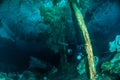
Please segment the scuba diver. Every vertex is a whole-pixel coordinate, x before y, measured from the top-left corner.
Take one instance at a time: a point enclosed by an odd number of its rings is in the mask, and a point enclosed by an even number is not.
[[[58,42],[57,44],[61,45],[66,47],[66,53],[68,61],[68,62],[72,60],[71,58],[76,58],[74,59],[79,61],[82,60],[85,56],[85,51],[84,46],[86,45],[79,45],[74,43],[70,43]]]

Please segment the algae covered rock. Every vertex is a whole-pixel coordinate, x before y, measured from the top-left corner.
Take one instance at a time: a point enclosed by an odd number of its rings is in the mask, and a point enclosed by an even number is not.
[[[53,1],[46,2],[40,6],[41,15],[43,19],[43,21],[44,23],[49,25],[51,27],[49,27],[47,32],[49,36],[49,38],[47,42],[50,48],[56,52],[58,52],[58,51],[60,48],[60,46],[55,44],[59,42],[65,42],[66,40],[66,36],[68,39],[68,34],[70,37],[74,35],[70,35],[74,32],[74,28],[75,27],[70,25],[72,24],[73,26],[72,22],[72,17],[71,15],[72,13],[68,3],[66,0],[62,0],[60,1],[54,5],[55,4],[51,2]],[[48,3],[50,5],[45,5]],[[70,34],[68,33],[69,31],[70,33]],[[76,37],[72,38],[75,39],[75,38]],[[70,42],[70,39],[69,40]]]
[[[102,70],[105,71],[109,71],[112,75],[112,73],[119,74],[120,76],[120,53],[118,53],[113,57],[114,58],[109,61],[103,63],[101,67]]]
[[[82,75],[86,73],[86,66],[85,68],[86,64],[86,58],[84,58],[84,60],[83,58],[79,64],[78,63],[77,70],[80,75]],[[94,64],[95,62],[95,68],[97,66],[99,59],[97,56],[94,56],[94,62],[95,60]],[[87,67],[88,67],[88,66],[87,65]]]
[[[117,35],[114,41],[113,42],[109,42],[109,48],[110,46],[109,51],[111,52],[115,52],[116,53],[114,57],[109,61],[104,62],[101,66],[102,71],[109,71],[110,74],[112,74],[112,73],[120,75],[120,35]]]
[[[110,45],[109,51],[112,52],[116,52],[114,51],[120,52],[120,35],[117,35],[114,41],[113,42],[109,42],[109,47]]]
[[[4,73],[0,72],[0,80],[13,80],[13,79],[8,77],[6,73]]]

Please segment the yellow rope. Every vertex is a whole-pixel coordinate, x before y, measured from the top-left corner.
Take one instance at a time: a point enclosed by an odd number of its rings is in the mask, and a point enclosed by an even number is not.
[[[77,20],[78,24],[79,27],[82,32],[85,42],[86,46],[85,44],[85,49],[87,54],[87,58],[89,70],[89,74],[90,80],[96,80],[96,72],[94,64],[94,60],[92,48],[91,42],[88,31],[87,30],[83,17],[81,12],[74,2],[71,0],[69,0],[71,4],[71,6],[73,9],[75,16]]]

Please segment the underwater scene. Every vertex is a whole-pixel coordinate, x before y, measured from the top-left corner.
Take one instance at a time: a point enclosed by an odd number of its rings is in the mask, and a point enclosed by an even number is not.
[[[120,0],[0,0],[0,80],[120,80]]]

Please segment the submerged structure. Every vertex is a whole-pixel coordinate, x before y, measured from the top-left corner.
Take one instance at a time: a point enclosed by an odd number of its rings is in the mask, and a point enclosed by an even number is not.
[[[120,78],[120,30],[119,32],[120,24],[119,22],[120,18],[120,1],[118,0],[60,0],[1,0],[0,3],[0,80],[104,80],[102,79],[109,80],[119,80]]]

